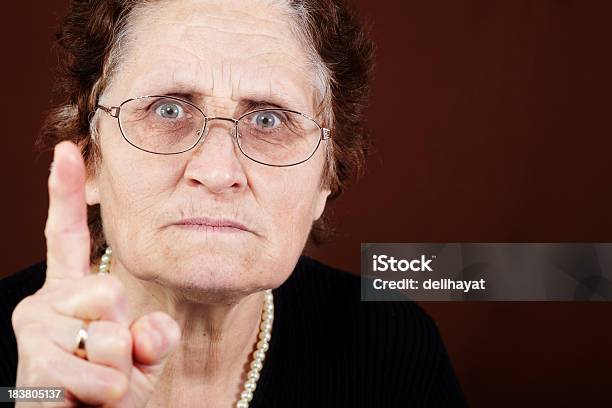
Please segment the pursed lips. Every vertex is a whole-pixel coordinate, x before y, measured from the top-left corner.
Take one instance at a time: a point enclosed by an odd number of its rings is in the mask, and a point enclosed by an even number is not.
[[[204,229],[222,232],[235,232],[242,231],[254,233],[254,232],[243,224],[229,219],[220,219],[204,217],[199,217],[197,218],[189,218],[181,220],[172,224],[175,225],[186,228],[197,229]]]

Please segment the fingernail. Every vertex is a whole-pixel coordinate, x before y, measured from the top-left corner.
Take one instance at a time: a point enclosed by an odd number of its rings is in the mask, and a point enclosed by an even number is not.
[[[155,351],[159,351],[163,344],[162,333],[161,335],[159,324],[153,316],[150,316],[148,324],[148,335],[151,342],[151,345]]]
[[[150,329],[149,330],[149,338],[151,342],[151,345],[154,351],[159,351],[162,346],[162,340],[161,335],[158,330],[152,328]]]
[[[54,169],[56,169],[57,165],[56,166],[58,154],[58,149],[59,143],[55,145],[53,151],[53,155],[51,163],[49,169],[51,174],[52,172],[53,174]]]
[[[49,169],[50,173],[52,173],[54,168],[55,161],[56,155],[57,145],[54,147],[52,160],[50,164]]]

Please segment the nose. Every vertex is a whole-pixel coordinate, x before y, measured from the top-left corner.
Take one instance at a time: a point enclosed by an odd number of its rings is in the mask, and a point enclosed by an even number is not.
[[[235,192],[245,188],[247,180],[242,161],[238,159],[241,153],[236,145],[234,136],[235,126],[235,120],[227,118],[210,118],[207,123],[202,138],[196,147],[186,154],[191,154],[186,165],[184,176],[190,185],[197,186],[203,186],[213,193]]]

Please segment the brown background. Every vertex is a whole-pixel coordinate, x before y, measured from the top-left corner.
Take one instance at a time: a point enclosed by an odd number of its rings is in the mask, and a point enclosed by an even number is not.
[[[559,0],[455,1],[357,1],[371,27],[378,49],[378,70],[368,120],[378,146],[365,176],[331,208],[338,230],[336,238],[322,249],[309,250],[321,260],[358,273],[360,242],[527,242],[584,241],[612,242],[610,175],[612,68],[612,2]],[[430,303],[422,305],[437,321],[467,397],[473,406],[599,406],[612,404],[612,303]],[[9,274],[45,257],[43,233],[47,205],[46,184],[50,155],[34,153],[33,141],[51,96],[54,60],[50,47],[56,25],[67,1],[28,1],[4,3],[1,30],[3,61],[1,65],[4,155],[1,162],[5,191],[1,205],[6,228],[2,238],[2,274]]]

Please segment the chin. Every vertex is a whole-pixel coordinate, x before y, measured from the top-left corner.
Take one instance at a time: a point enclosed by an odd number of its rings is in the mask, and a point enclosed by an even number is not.
[[[157,280],[166,287],[173,287],[178,291],[191,294],[189,297],[211,295],[242,296],[268,288],[272,287],[278,279],[277,275],[280,271],[267,265],[261,265],[262,254],[256,257],[252,255],[255,251],[240,251],[235,248],[228,248],[222,245],[216,245],[213,249],[206,245],[196,251],[192,250],[181,251],[177,248],[172,256],[158,261],[156,269]]]
[[[242,296],[266,289],[278,287],[289,277],[299,256],[299,252],[292,256],[297,248],[271,245],[269,241],[249,233],[234,235],[212,235],[198,234],[191,231],[167,231],[172,233],[165,233],[147,241],[154,244],[146,248],[141,245],[133,252],[155,254],[155,256],[146,255],[147,267],[134,267],[136,271],[142,271],[141,279],[156,281],[167,288],[175,288],[176,292],[190,293],[190,297],[211,295]]]

